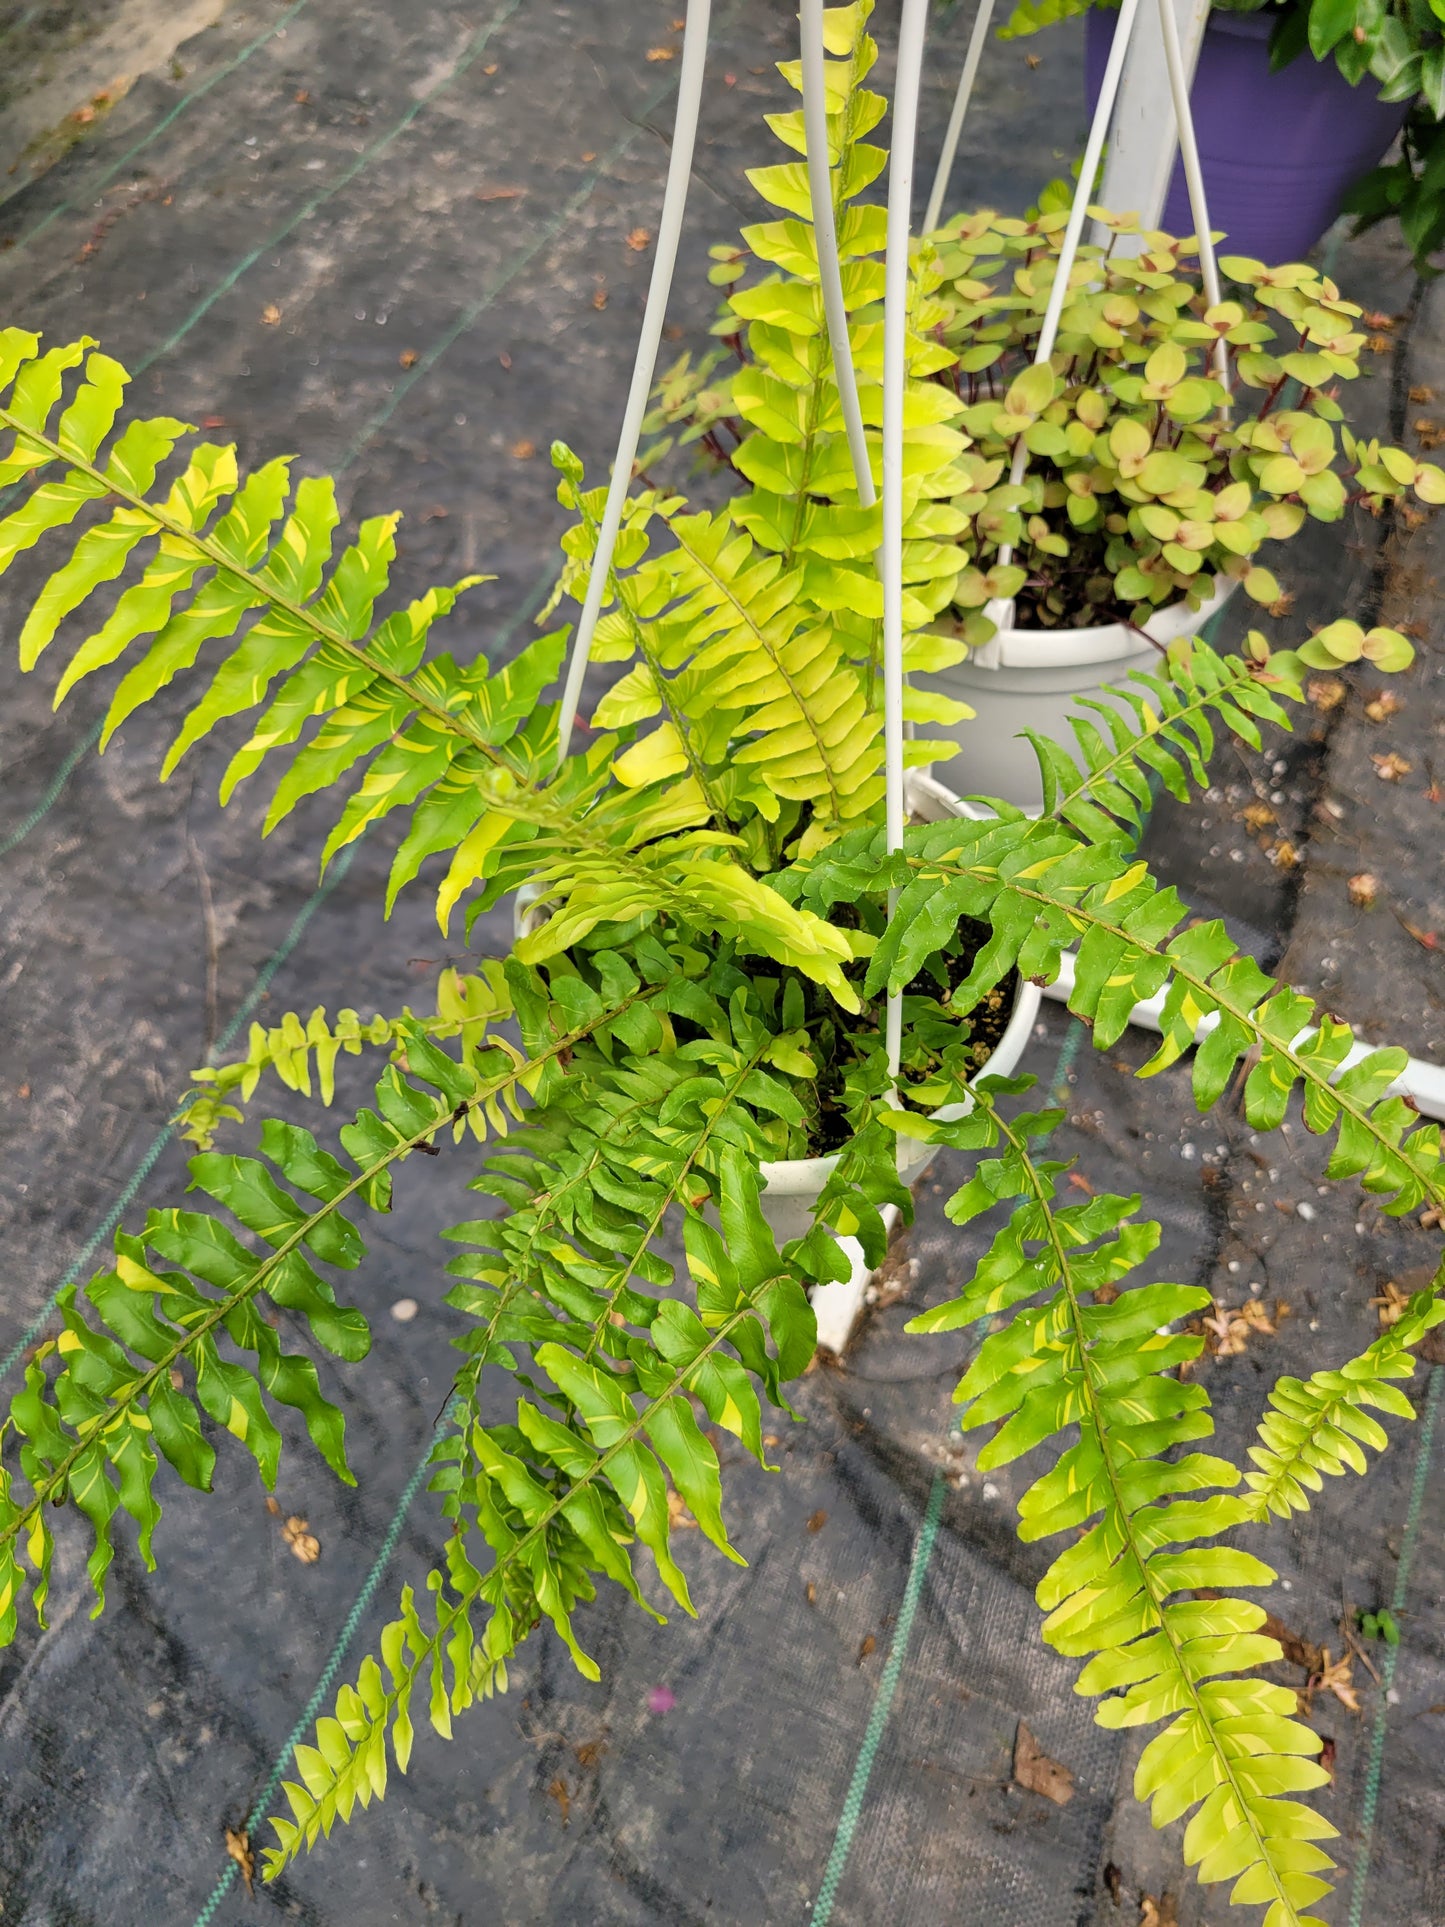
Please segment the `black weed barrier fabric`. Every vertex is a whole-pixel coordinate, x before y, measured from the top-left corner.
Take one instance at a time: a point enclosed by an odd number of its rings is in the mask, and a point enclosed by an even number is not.
[[[658,1629],[615,1595],[586,1618],[603,1683],[583,1683],[549,1634],[531,1639],[507,1696],[464,1717],[451,1746],[426,1734],[383,1805],[253,1897],[225,1843],[249,1827],[258,1849],[294,1744],[438,1553],[443,1522],[417,1476],[452,1381],[439,1226],[469,1215],[466,1151],[409,1164],[356,1292],[377,1336],[364,1368],[321,1364],[324,1391],[346,1411],[354,1491],[298,1450],[269,1513],[245,1456],[223,1449],[210,1500],[167,1482],[155,1576],[121,1539],[106,1616],[92,1623],[79,1540],[64,1523],[50,1625],[0,1656],[0,1899],[5,1927],[173,1927],[279,1918],[337,1927],[456,1923],[960,1923],[960,1927],[1222,1922],[1224,1897],[1185,1886],[1176,1827],[1156,1838],[1129,1796],[1134,1744],[1101,1731],[1038,1636],[1033,1589],[1045,1561],[1011,1529],[1018,1471],[982,1477],[950,1403],[971,1337],[905,1338],[905,1320],[959,1288],[979,1247],[942,1216],[962,1161],[940,1158],[853,1349],[800,1384],[801,1426],[777,1420],[774,1476],[733,1454],[728,1515],[748,1568],[689,1553],[699,1617]],[[295,448],[303,472],[337,471],[349,515],[403,509],[399,590],[490,572],[450,624],[456,654],[513,652],[548,590],[559,523],[546,444],[567,438],[600,480],[615,431],[651,256],[627,237],[655,226],[678,65],[677,0],[379,5],[231,5],[167,75],[144,78],[62,165],[0,206],[3,319],[64,339],[88,331],[137,373],[135,402],[203,423],[253,461]],[[264,844],[255,799],[216,809],[224,742],[160,788],[155,774],[177,710],[153,704],[97,759],[89,749],[107,694],[91,683],[54,716],[45,675],[21,679],[6,643],[0,716],[0,1344],[11,1386],[64,1278],[87,1275],[115,1213],[181,1199],[185,1162],[165,1125],[193,1065],[286,1009],[427,1005],[447,950],[419,887],[382,923],[385,837],[369,838],[317,888],[318,813],[300,810]],[[1364,692],[1260,759],[1221,751],[1218,787],[1198,813],[1157,810],[1148,852],[1186,896],[1382,1040],[1441,1058],[1445,993],[1429,934],[1445,926],[1424,773],[1441,713],[1433,631],[1390,740],[1423,774],[1397,791],[1374,778]],[[1364,1349],[1385,1287],[1431,1261],[1431,1236],[1322,1191],[1317,1147],[1298,1129],[1260,1146],[1231,1107],[1198,1121],[1183,1072],[1135,1083],[1150,1041],[1132,1033],[1106,1055],[1048,1004],[1024,1067],[1061,1092],[1081,1184],[1140,1192],[1165,1226],[1158,1275],[1207,1283],[1225,1309],[1259,1299],[1277,1328],[1204,1365],[1226,1452],[1241,1455],[1270,1381]],[[1331,1921],[1431,1927],[1445,1918],[1445,1544],[1438,1501],[1445,1451],[1426,1419],[1401,1433],[1367,1486],[1336,1487],[1298,1527],[1266,1535],[1290,1631],[1341,1658],[1341,1615],[1394,1604],[1403,1644],[1354,1659],[1350,1699],[1316,1691],[1312,1717],[1333,1742],[1343,1878]],[[786,103],[772,62],[791,53],[793,17],[781,0],[720,0],[672,350],[702,345],[712,313],[705,249],[756,215],[743,167],[773,157],[760,115]],[[1082,138],[1081,36],[991,47],[954,199],[1020,211]],[[1375,608],[1430,621],[1431,534],[1405,549],[1371,524],[1323,533],[1296,566],[1299,621]],[[1428,300],[1391,334],[1358,401],[1375,433],[1431,375],[1441,313]],[[1373,309],[1406,311],[1404,257],[1382,242],[1341,255],[1344,285]],[[935,154],[969,21],[946,15],[929,73],[923,171]],[[1012,1780],[1019,1722],[1073,1777],[1062,1805]],[[1342,881],[1355,868],[1388,871],[1399,914],[1362,924]],[[302,1518],[320,1557],[297,1559],[282,1528]],[[479,925],[474,951],[500,954],[508,923]],[[13,640],[19,587],[0,606]]]

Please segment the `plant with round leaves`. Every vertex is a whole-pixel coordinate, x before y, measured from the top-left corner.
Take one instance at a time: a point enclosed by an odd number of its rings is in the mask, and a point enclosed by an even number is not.
[[[1138,254],[1084,246],[1073,268],[1055,349],[1047,366],[1033,360],[1067,225],[1067,200],[1021,220],[986,212],[956,217],[915,247],[909,406],[918,441],[939,453],[931,473],[912,474],[904,553],[910,623],[909,668],[944,668],[995,633],[985,605],[1012,597],[1020,626],[1077,627],[1120,620],[1139,626],[1165,604],[1199,606],[1232,581],[1263,606],[1279,604],[1282,589],[1262,554],[1314,521],[1338,521],[1352,501],[1377,514],[1392,501],[1445,502],[1445,471],[1395,448],[1355,438],[1345,424],[1337,391],[1360,372],[1360,309],[1314,268],[1226,256],[1220,265],[1235,287],[1216,308],[1205,297],[1193,242],[1150,232]],[[877,513],[860,510],[851,494],[806,218],[809,200],[803,170],[795,163],[750,174],[759,194],[793,218],[744,228],[740,247],[715,247],[714,280],[728,289],[716,328],[736,351],[733,371],[685,356],[659,383],[651,425],[661,436],[644,459],[656,463],[675,439],[695,441],[732,468],[743,492],[733,512],[763,546],[788,557],[816,555],[851,566],[858,610],[874,615],[879,593],[870,571]],[[854,201],[839,211],[845,301],[856,318],[861,404],[877,473],[882,333],[876,322],[882,212]],[[837,114],[842,203],[862,190],[874,168],[853,163],[847,115]],[[805,477],[814,503],[806,517],[781,514],[778,491]],[[940,698],[912,695],[916,720],[952,721]],[[784,143],[802,148],[801,115],[771,118]],[[1138,221],[1093,211],[1117,235],[1136,235]],[[1029,457],[1021,482],[1011,478],[1019,442]],[[870,624],[857,622],[856,656],[870,646]]]

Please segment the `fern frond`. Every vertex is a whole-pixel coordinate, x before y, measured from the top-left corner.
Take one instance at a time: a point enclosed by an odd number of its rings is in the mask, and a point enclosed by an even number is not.
[[[1336,1370],[1319,1371],[1305,1381],[1283,1376],[1270,1391],[1267,1411],[1249,1455],[1256,1469],[1245,1474],[1258,1520],[1309,1509],[1308,1492],[1322,1489],[1324,1476],[1339,1476],[1349,1469],[1363,1475],[1369,1468],[1364,1446],[1383,1452],[1389,1437],[1365,1407],[1407,1419],[1415,1417],[1414,1407],[1392,1381],[1411,1378],[1415,1367],[1411,1352],[1445,1316],[1445,1301],[1436,1295],[1442,1281],[1438,1275],[1433,1288],[1414,1295],[1397,1321],[1357,1357]]]
[[[207,1152],[191,1160],[192,1185],[226,1213],[153,1210],[139,1236],[117,1235],[115,1269],[61,1295],[64,1330],[37,1350],[2,1430],[17,1441],[20,1477],[0,1467],[0,1645],[14,1638],[17,1605],[28,1583],[20,1549],[33,1572],[36,1610],[43,1614],[53,1548],[46,1507],[69,1502],[87,1517],[96,1542],[89,1567],[100,1601],[110,1556],[110,1529],[118,1507],[137,1519],[146,1562],[159,1509],[153,1486],[160,1452],[190,1484],[208,1488],[215,1455],[200,1426],[202,1412],[247,1445],[268,1487],[275,1481],[282,1441],[267,1399],[298,1408],[322,1457],[348,1483],[341,1412],[323,1397],[311,1358],[282,1352],[277,1334],[260,1309],[264,1301],[300,1317],[319,1344],[349,1362],[365,1357],[371,1339],[362,1315],[340,1305],[319,1266],[353,1269],[364,1257],[364,1242],[344,1210],[354,1198],[379,1211],[389,1208],[393,1166],[446,1130],[480,1117],[502,1131],[522,1117],[522,1092],[545,1099],[559,1063],[587,1037],[622,1022],[653,993],[636,983],[616,1003],[600,1007],[569,1031],[552,1005],[533,1026],[539,1049],[529,1057],[491,1042],[463,1044],[459,1058],[444,1051],[416,1025],[401,1030],[406,1070],[389,1064],[376,1087],[376,1110],[364,1109],[338,1133],[349,1167],[298,1127],[272,1118],[261,1130],[262,1159]],[[244,1362],[222,1354],[223,1335]]]
[[[1249,638],[1247,657],[1225,656],[1196,639],[1171,644],[1158,673],[1135,672],[1097,698],[1081,697],[1075,707],[1092,713],[1069,717],[1074,751],[1031,730],[1025,731],[1039,761],[1043,787],[1043,815],[1071,825],[1090,841],[1113,841],[1123,829],[1135,837],[1141,834],[1152,804],[1151,773],[1180,801],[1189,801],[1191,782],[1200,792],[1209,786],[1208,766],[1216,748],[1216,725],[1258,751],[1261,723],[1290,726],[1282,700],[1298,700],[1302,694],[1293,656],[1270,651],[1256,631]]]
[[[587,1678],[599,1672],[578,1641],[572,1615],[608,1577],[648,1610],[628,1547],[644,1544],[665,1587],[685,1611],[692,1611],[687,1579],[671,1553],[668,1479],[710,1541],[739,1563],[723,1522],[717,1455],[697,1420],[693,1402],[764,1461],[756,1380],[772,1395],[811,1358],[816,1330],[797,1269],[779,1258],[759,1206],[757,1168],[700,1090],[671,1105],[670,1125],[656,1136],[661,1166],[644,1176],[621,1160],[593,1162],[585,1185],[576,1170],[556,1173],[535,1193],[543,1216],[565,1192],[572,1247],[562,1266],[538,1239],[525,1269],[466,1266],[484,1281],[452,1299],[483,1319],[466,1377],[470,1415],[462,1434],[439,1450],[436,1484],[456,1525],[443,1570],[430,1574],[435,1625],[424,1625],[408,1588],[400,1617],[381,1636],[381,1664],[370,1658],[297,1760],[303,1783],[285,1786],[293,1818],[274,1822],[281,1844],[268,1855],[268,1877],[386,1787],[388,1752],[405,1771],[413,1742],[411,1699],[425,1681],[431,1724],[446,1737],[454,1714],[506,1685],[508,1659],[533,1625],[547,1617]],[[487,1359],[506,1361],[525,1343],[538,1376],[510,1423],[486,1426],[476,1410],[477,1378]],[[684,1240],[698,1303],[638,1292],[627,1281],[632,1272],[658,1285],[663,1262],[648,1250],[666,1208],[684,1206]],[[707,1197],[717,1211],[720,1229],[707,1222],[694,1201]],[[492,1556],[484,1569],[472,1560],[472,1535]],[[505,1258],[520,1256],[509,1218]],[[608,1255],[607,1265],[586,1264],[588,1246]],[[604,1179],[620,1175],[626,1188],[619,1193]]]
[[[318,1099],[327,1108],[335,1101],[335,1066],[342,1053],[357,1057],[366,1048],[390,1048],[403,1069],[407,1036],[416,1031],[438,1042],[460,1035],[473,1047],[481,1043],[488,1025],[503,1022],[513,1011],[503,963],[484,958],[467,974],[450,967],[439,973],[436,1014],[419,1018],[406,1006],[396,1018],[377,1014],[365,1021],[352,1009],[339,1010],[333,1025],[319,1006],[304,1023],[296,1012],[288,1012],[272,1027],[252,1023],[245,1056],[232,1064],[204,1067],[192,1073],[193,1087],[182,1102],[175,1121],[181,1138],[209,1151],[222,1122],[239,1122],[264,1073],[271,1070],[285,1087],[311,1098],[313,1071]]]
[[[1295,1693],[1242,1674],[1281,1655],[1277,1641],[1261,1634],[1265,1610],[1207,1588],[1268,1585],[1276,1575],[1256,1557],[1212,1541],[1254,1515],[1250,1501],[1230,1494],[1240,1475],[1229,1462],[1201,1452],[1164,1456],[1213,1432],[1205,1389],[1170,1374],[1201,1351],[1202,1339],[1166,1328],[1209,1300],[1203,1288],[1154,1282],[1098,1297],[1139,1265],[1158,1243],[1158,1226],[1135,1221],[1139,1201],[1101,1194],[1074,1206],[1055,1202],[1064,1163],[1037,1161],[1028,1145],[1058,1122],[1057,1112],[1003,1119],[986,1090],[970,1118],[930,1133],[963,1149],[1004,1151],[986,1160],[945,1209],[961,1224],[1002,1203],[1018,1202],[961,1296],[911,1322],[913,1332],[948,1329],[1008,1311],[1008,1324],[984,1340],[957,1390],[965,1427],[998,1426],[976,1460],[981,1472],[1011,1462],[1070,1429],[1078,1437],[1019,1500],[1020,1532],[1025,1541],[1075,1533],[1037,1587],[1045,1638],[1061,1655],[1087,1659],[1075,1691],[1102,1699],[1095,1718],[1110,1729],[1170,1722],[1144,1749],[1135,1777],[1135,1796],[1151,1802],[1156,1827],[1191,1813],[1183,1851],[1203,1882],[1233,1880],[1232,1901],[1266,1905],[1266,1927],[1320,1927],[1304,1909],[1330,1889],[1319,1873],[1333,1864],[1315,1842],[1337,1830],[1287,1795],[1326,1784],[1318,1736],[1294,1718]]]
[[[672,1554],[667,1481],[714,1546],[736,1559],[723,1518],[716,1454],[698,1424],[701,1414],[764,1461],[761,1395],[781,1405],[784,1384],[810,1362],[817,1334],[804,1287],[839,1266],[837,1246],[822,1233],[791,1243],[780,1258],[759,1205],[758,1161],[779,1151],[777,1131],[802,1125],[800,1104],[777,1069],[789,1050],[737,971],[657,946],[647,950],[656,995],[574,1049],[565,1072],[472,1184],[505,1213],[454,1226],[446,1236],[468,1248],[447,1267],[457,1280],[447,1303],[471,1322],[457,1343],[467,1359],[457,1380],[458,1434],[438,1449],[434,1484],[454,1525],[444,1566],[427,1581],[436,1599],[434,1625],[425,1628],[408,1591],[401,1615],[303,1756],[272,1872],[384,1787],[389,1756],[404,1770],[412,1748],[411,1696],[428,1679],[430,1720],[441,1734],[474,1697],[505,1688],[507,1659],[537,1621],[548,1618],[587,1677],[596,1677],[573,1617],[606,1578],[650,1612],[629,1547],[643,1545],[671,1598],[691,1612],[687,1579]],[[619,954],[604,949],[556,968],[517,1004],[525,1049],[534,1055],[559,1007],[573,1026],[630,982]],[[499,1365],[529,1390],[503,1423],[483,1416],[482,1393]],[[657,1237],[670,1212],[680,1214],[690,1292],[685,1296]],[[873,1205],[859,1208],[859,1234],[881,1259],[883,1223]],[[855,1198],[853,1160],[847,1159],[825,1208]]]
[[[881,832],[854,834],[779,881],[791,896],[822,907],[892,886],[900,891],[896,913],[870,961],[864,995],[903,988],[966,915],[988,922],[992,934],[951,1002],[963,1011],[1012,969],[1046,982],[1056,977],[1063,949],[1078,946],[1070,1009],[1091,1027],[1095,1048],[1108,1049],[1123,1033],[1135,1004],[1164,991],[1160,1048],[1138,1074],[1148,1077],[1170,1067],[1198,1043],[1192,1066],[1192,1092],[1201,1111],[1218,1102],[1242,1060],[1250,1059],[1243,1092],[1244,1113],[1257,1131],[1279,1126],[1297,1089],[1307,1129],[1336,1136],[1327,1176],[1357,1178],[1395,1216],[1427,1203],[1445,1205],[1439,1125],[1424,1123],[1404,1099],[1384,1095],[1409,1060],[1400,1048],[1373,1050],[1349,1065],[1355,1034],[1300,992],[1279,985],[1237,948],[1221,921],[1192,924],[1175,890],[1160,886],[1120,841],[1090,845],[1059,822],[1012,817],[981,822],[958,819],[906,831],[904,852],[889,860]]]

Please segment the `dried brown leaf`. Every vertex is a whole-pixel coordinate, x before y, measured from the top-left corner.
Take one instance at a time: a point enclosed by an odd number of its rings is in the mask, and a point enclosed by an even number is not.
[[[1267,1636],[1275,1638],[1281,1646],[1285,1661],[1303,1667],[1308,1674],[1320,1673],[1326,1661],[1320,1647],[1295,1632],[1273,1614],[1268,1614],[1260,1630]]]
[[[626,245],[632,252],[644,252],[650,244],[652,237],[650,230],[641,226],[637,226],[629,232],[626,238]]]
[[[316,1563],[319,1559],[321,1550],[319,1540],[310,1532],[308,1519],[296,1515],[288,1517],[281,1529],[283,1539],[300,1563],[308,1565]]]
[[[1401,777],[1412,772],[1414,766],[1395,751],[1384,753],[1371,754],[1371,760],[1375,768],[1377,776],[1384,781],[1397,781]]]
[[[1383,723],[1406,707],[1404,700],[1393,691],[1385,690],[1377,694],[1365,703],[1365,714],[1372,722]]]
[[[224,1829],[225,1844],[228,1857],[237,1864],[249,1898],[254,1900],[255,1896],[253,1883],[255,1867],[255,1856],[249,1840],[249,1833],[244,1829],[234,1829],[227,1824]]]
[[[1308,698],[1315,707],[1326,712],[1333,709],[1343,702],[1347,694],[1347,686],[1341,679],[1331,676],[1310,677],[1307,687]]]
[[[1240,819],[1253,831],[1258,831],[1277,821],[1274,810],[1268,805],[1262,802],[1256,801],[1246,806],[1240,814]]]
[[[593,308],[599,311],[605,310],[608,303],[608,295],[605,288],[599,287],[594,292],[592,298]]]
[[[570,1816],[571,1795],[565,1781],[559,1776],[553,1779],[546,1789],[548,1795],[558,1806],[564,1828],[569,1824]]]
[[[656,46],[647,50],[645,56],[646,61],[650,63],[657,63],[669,61],[676,57],[676,49],[668,46]]]
[[[1353,1656],[1347,1653],[1337,1662],[1332,1662],[1328,1648],[1324,1648],[1322,1654],[1323,1664],[1311,1682],[1311,1690],[1331,1692],[1349,1710],[1358,1714],[1362,1709],[1357,1690],[1352,1683]]]
[[[691,1513],[682,1497],[676,1490],[669,1488],[667,1496],[669,1524],[670,1530],[682,1530],[697,1529],[697,1521]]]
[[[282,318],[282,310],[276,303],[269,303],[264,307],[260,318],[263,325],[272,326],[278,325]]]
[[[871,1633],[866,1635],[860,1644],[857,1661],[860,1667],[876,1649],[877,1643],[876,1637]]]
[[[811,1535],[819,1532],[827,1522],[828,1515],[826,1511],[820,1509],[810,1516],[806,1523],[806,1529]]]
[[[528,460],[534,457],[536,453],[536,444],[528,438],[521,438],[510,446],[509,453],[516,460]]]
[[[1141,1896],[1139,1927],[1178,1927],[1178,1918],[1176,1905],[1173,1895],[1166,1892],[1157,1899],[1147,1894]]]
[[[522,197],[526,191],[522,186],[499,186],[492,188],[475,190],[474,197],[480,202],[494,202],[514,199]]]
[[[1369,1300],[1370,1305],[1378,1308],[1379,1323],[1382,1329],[1387,1329],[1398,1323],[1408,1305],[1410,1294],[1402,1289],[1394,1280],[1386,1281],[1381,1294]]]
[[[1060,1806],[1067,1805],[1075,1792],[1073,1771],[1043,1752],[1027,1725],[1020,1720],[1017,1730],[1013,1761],[1013,1779],[1020,1787],[1039,1794]]]

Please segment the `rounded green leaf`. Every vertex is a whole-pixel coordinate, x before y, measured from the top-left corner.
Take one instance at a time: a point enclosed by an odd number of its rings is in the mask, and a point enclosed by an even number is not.
[[[1256,566],[1249,569],[1244,578],[1243,585],[1246,594],[1253,600],[1263,605],[1268,605],[1277,601],[1281,594],[1280,586],[1272,572],[1262,567]]]
[[[1364,634],[1360,624],[1342,618],[1320,629],[1312,640],[1336,662],[1346,663],[1358,660],[1363,652]]]
[[[1115,423],[1109,434],[1110,451],[1118,463],[1141,464],[1149,455],[1152,439],[1144,424],[1132,418],[1125,418]]]
[[[1056,380],[1052,368],[1046,363],[1036,363],[1025,370],[1012,382],[1005,398],[1005,410],[1012,415],[1037,416],[1046,408],[1056,392]]]
[[[1399,631],[1383,627],[1374,627],[1364,636],[1361,654],[1383,672],[1396,673],[1405,670],[1414,659],[1415,651],[1410,641]]]
[[[1280,454],[1264,462],[1258,473],[1259,486],[1267,493],[1278,496],[1293,493],[1300,489],[1307,479],[1305,470],[1293,456]]]

